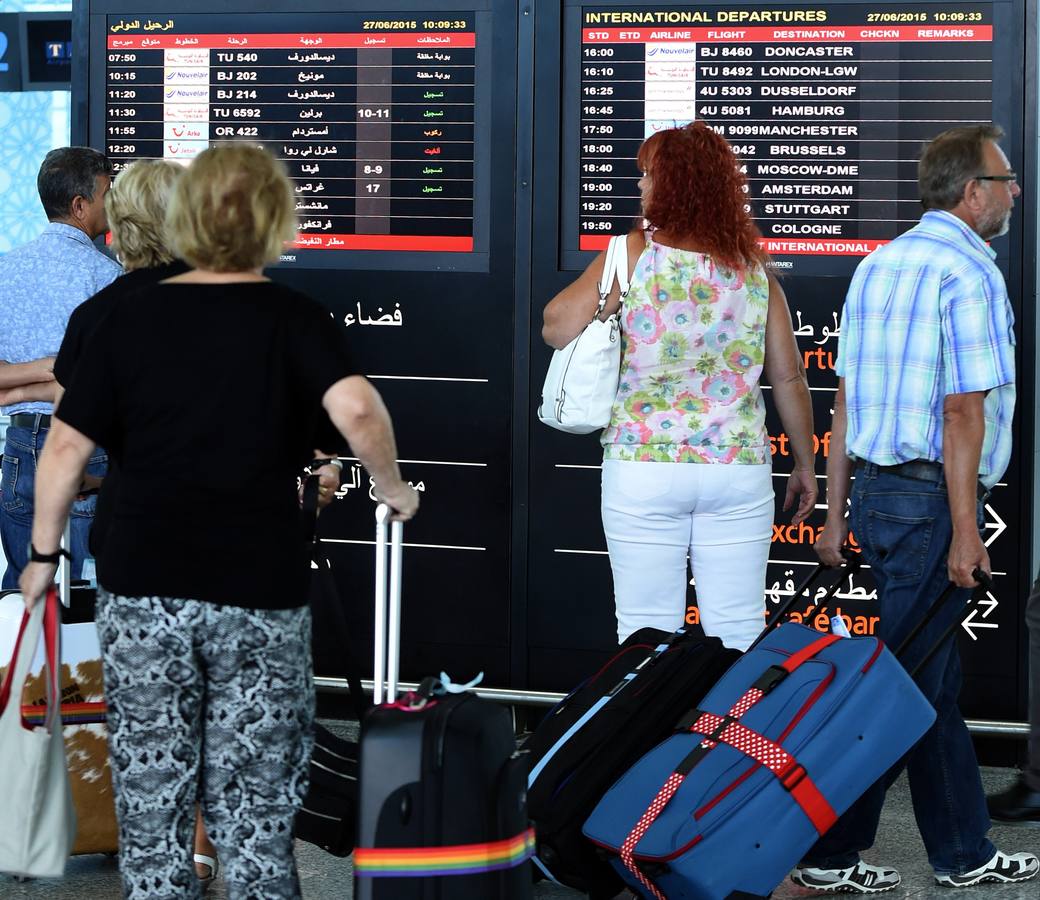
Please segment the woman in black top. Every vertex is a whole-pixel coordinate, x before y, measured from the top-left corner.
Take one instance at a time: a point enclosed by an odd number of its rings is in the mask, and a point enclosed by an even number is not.
[[[300,895],[292,854],[292,820],[305,788],[313,711],[306,556],[296,510],[295,473],[308,461],[319,402],[374,479],[376,495],[404,521],[417,511],[418,495],[400,478],[390,420],[375,389],[353,370],[340,333],[329,314],[305,296],[267,280],[261,270],[294,234],[292,189],[282,166],[265,151],[245,145],[223,145],[202,153],[177,185],[167,221],[174,247],[194,269],[121,298],[98,325],[67,389],[40,464],[32,557],[20,583],[27,606],[39,600],[53,576],[61,528],[90,449],[101,442],[121,467],[121,481],[99,571],[98,629],[103,652],[124,889],[128,898],[196,896],[198,888],[188,853],[194,798],[201,796],[207,828],[219,851],[231,897],[295,898]]]
[[[177,181],[185,171],[184,166],[167,160],[137,160],[122,170],[105,197],[106,213],[112,236],[112,249],[125,269],[125,274],[76,308],[70,317],[60,349],[53,366],[56,385],[51,400],[57,405],[93,332],[122,297],[189,270],[189,266],[175,257],[167,239],[164,222]],[[118,466],[113,460],[100,486],[88,547],[95,560],[100,559],[104,548],[104,539],[111,524],[112,510],[119,478]],[[194,860],[197,874],[207,882],[212,881],[217,871],[216,851],[207,836],[200,811],[195,821]],[[327,505],[339,483],[339,471],[331,465],[317,469],[322,485],[319,506]],[[95,489],[98,485],[87,475],[85,487]],[[325,458],[328,453],[316,449],[315,456]]]

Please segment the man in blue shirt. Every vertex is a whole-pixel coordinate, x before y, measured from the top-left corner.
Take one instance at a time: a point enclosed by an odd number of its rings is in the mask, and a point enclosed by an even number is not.
[[[897,647],[951,580],[961,589],[921,634],[902,660],[911,670],[959,614],[976,583],[973,570],[991,571],[981,533],[983,500],[1009,464],[1015,388],[1013,315],[1003,278],[987,242],[1006,233],[1019,186],[997,142],[1004,132],[995,125],[952,128],[927,145],[919,165],[919,189],[925,213],[917,226],[863,260],[852,279],[842,317],[836,371],[839,375],[828,464],[827,521],[816,550],[825,564],[840,565],[840,549],[851,528],[876,579],[881,616],[880,637]],[[905,759],[917,824],[938,884],[950,887],[1030,880],[1040,869],[1036,855],[999,852],[986,836],[991,826],[972,742],[957,705],[962,675],[956,641],[947,640],[915,679],[938,713],[936,722]],[[823,892],[878,892],[895,888],[901,880],[895,869],[863,863],[858,854],[873,845],[885,792],[900,772],[898,766],[871,788],[813,847],[791,877],[795,883]],[[844,516],[854,467],[849,520]]]
[[[0,537],[7,562],[2,588],[14,588],[29,558],[29,544],[33,514],[36,460],[50,427],[54,386],[46,358],[57,354],[71,310],[122,274],[120,266],[93,246],[93,240],[108,230],[103,201],[112,179],[112,164],[103,154],[86,147],[66,147],[48,152],[38,174],[37,188],[50,223],[38,238],[0,257],[0,359],[13,365],[0,367],[0,384],[16,391],[17,400],[0,408],[10,419],[4,448],[0,510]],[[75,501],[72,512],[72,576],[80,577],[95,500],[93,496]],[[106,457],[100,451],[90,462],[86,473],[96,479],[104,475]]]

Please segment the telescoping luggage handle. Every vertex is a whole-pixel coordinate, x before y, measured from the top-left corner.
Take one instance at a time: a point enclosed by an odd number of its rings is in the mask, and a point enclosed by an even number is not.
[[[389,522],[392,511],[387,504],[379,504],[376,510],[375,620],[374,665],[374,687],[373,700],[376,705],[383,703],[385,686],[385,702],[395,702],[399,678],[403,522],[397,521]],[[388,547],[388,529],[390,534]]]
[[[952,595],[959,588],[951,581],[941,595],[936,599],[895,651],[895,656],[905,663],[905,651],[946,604]],[[911,678],[916,676],[962,624],[974,607],[970,601],[954,618],[921,659],[910,671]],[[976,567],[971,574],[977,583],[972,593],[972,600],[979,591],[988,591],[994,587],[991,575]]]
[[[861,555],[844,546],[842,553],[846,563],[840,570],[819,563],[799,587],[795,588],[789,597],[784,600],[770,618],[766,627],[747,650],[753,649],[770,633],[775,626],[780,624],[798,601],[820,578],[829,573],[838,575],[822,597],[809,597],[814,611],[819,608],[821,602],[828,601],[837,593],[845,579],[850,576],[860,568],[862,563]]]
[[[58,584],[58,598],[61,605],[68,610],[71,606],[72,563],[70,555],[62,554],[59,558],[56,576]],[[70,514],[66,519],[60,546],[70,554],[72,550],[72,518]]]

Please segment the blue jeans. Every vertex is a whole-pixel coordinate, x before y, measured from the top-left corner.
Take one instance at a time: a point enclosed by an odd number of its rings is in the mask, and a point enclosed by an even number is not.
[[[914,680],[936,709],[937,721],[908,754],[866,792],[810,850],[802,864],[822,868],[843,868],[856,864],[860,852],[873,846],[886,790],[906,767],[916,821],[932,866],[937,874],[966,873],[990,861],[996,850],[987,837],[990,823],[972,740],[958,708],[962,672],[955,638],[946,642]],[[869,464],[857,469],[852,494],[850,525],[876,581],[880,606],[880,637],[894,650],[948,584],[947,556],[953,532],[945,483],[903,478]],[[900,659],[911,670],[963,609],[972,592],[959,589]],[[982,502],[978,504],[979,527],[982,523]]]
[[[12,426],[7,429],[3,456],[0,507],[0,539],[8,565],[2,580],[2,589],[17,588],[19,578],[28,561],[28,552],[34,509],[34,492],[37,461],[47,435],[48,429],[35,430]],[[89,554],[87,543],[96,503],[96,494],[74,502],[71,511],[71,531],[72,579],[81,578],[83,561]],[[99,448],[90,459],[86,472],[99,477],[104,476],[107,466],[107,455]]]

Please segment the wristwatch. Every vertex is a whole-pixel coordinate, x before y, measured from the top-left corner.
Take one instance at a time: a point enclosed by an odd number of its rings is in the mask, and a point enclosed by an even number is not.
[[[61,548],[52,553],[47,554],[39,552],[30,541],[29,546],[29,561],[42,563],[57,564],[62,556],[71,559],[71,555],[65,549]]]

